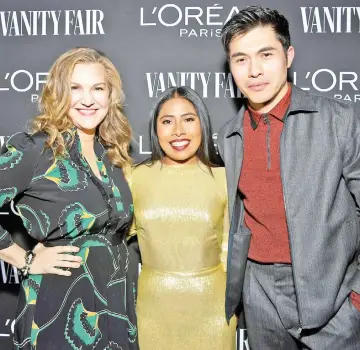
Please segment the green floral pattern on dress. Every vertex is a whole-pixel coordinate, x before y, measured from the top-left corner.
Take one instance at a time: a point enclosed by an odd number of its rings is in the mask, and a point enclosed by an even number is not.
[[[35,227],[36,232],[40,232],[45,239],[49,231],[50,225],[50,218],[43,210],[39,210],[37,213],[34,209],[27,205],[17,205],[17,208],[25,228],[31,233]]]
[[[74,350],[94,349],[100,340],[102,336],[101,332],[98,327],[98,323],[99,317],[98,313],[86,310],[80,298],[77,298],[73,303],[71,307],[68,312],[66,325],[65,332],[65,336]]]
[[[45,178],[56,183],[59,188],[64,191],[77,191],[85,189],[88,185],[87,178],[86,174],[80,171],[77,165],[73,162],[67,159],[57,158],[50,168],[46,172],[44,175]]]
[[[12,169],[13,168],[18,164],[19,164],[22,159],[24,153],[18,150],[14,147],[8,144],[7,148],[8,152],[1,156],[0,161],[0,170]]]
[[[75,132],[73,145],[67,149],[64,157],[54,157],[50,148],[44,147],[48,136],[40,133],[33,135],[19,133],[10,138],[6,145],[5,150],[0,156],[0,207],[6,204],[19,195],[16,206],[27,232],[31,237],[47,246],[75,245],[81,249],[76,254],[82,257],[82,264],[78,269],[60,268],[71,271],[71,276],[60,276],[56,274],[32,275],[22,281],[15,323],[14,348],[21,350],[43,350],[52,348],[63,349],[138,350],[136,320],[132,287],[133,283],[128,276],[128,252],[126,242],[126,232],[133,215],[128,209],[132,204],[131,193],[121,169],[112,166],[107,156],[107,151],[96,138],[94,145],[98,169],[101,175],[101,181],[96,177],[82,156],[79,137]],[[0,249],[6,248],[13,243],[10,234],[0,225]]]
[[[62,213],[60,217],[59,222],[60,229],[63,235],[67,234],[68,236],[73,238],[77,236],[82,233],[84,233],[91,229],[96,219],[95,215],[87,211],[85,207],[80,203],[76,202],[76,203],[70,205],[65,208]]]
[[[8,188],[0,189],[0,207],[9,202],[14,198],[17,193],[17,189],[14,187],[10,187],[12,188]]]

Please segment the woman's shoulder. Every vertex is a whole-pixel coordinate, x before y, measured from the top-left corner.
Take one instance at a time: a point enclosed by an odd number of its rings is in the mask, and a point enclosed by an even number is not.
[[[40,161],[40,157],[43,153],[42,152],[46,138],[39,134],[31,134],[24,132],[18,132],[9,137],[6,142],[4,146],[0,151],[0,155],[4,156],[3,161],[5,160],[5,163],[11,161],[11,168],[15,164],[21,163],[21,167],[25,172],[29,169],[34,169],[38,165]]]
[[[152,173],[157,171],[159,167],[157,162],[154,163],[141,163],[133,165],[131,172],[132,176],[142,176],[143,174],[147,174]]]
[[[139,163],[141,164],[135,164],[127,169],[127,178],[131,188],[134,183],[137,185],[144,182],[144,180],[149,180],[154,170],[153,166],[149,164]]]
[[[43,132],[39,132],[32,134],[31,134],[27,132],[18,132],[9,137],[9,138],[6,143],[7,148],[8,147],[13,147],[20,150],[26,150],[30,151],[33,150],[35,151],[42,150],[45,144],[46,138],[47,140],[47,135]]]

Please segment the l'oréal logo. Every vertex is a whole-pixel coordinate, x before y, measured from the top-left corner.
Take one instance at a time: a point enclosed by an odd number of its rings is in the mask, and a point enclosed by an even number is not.
[[[140,26],[152,27],[155,26],[161,26],[169,28],[176,26],[180,37],[197,38],[205,38],[220,37],[221,33],[221,28],[232,16],[240,11],[240,8],[236,6],[222,6],[219,4],[215,4],[212,6],[200,7],[202,6],[185,6],[174,4],[166,4],[160,7],[156,6],[152,7],[146,6],[140,8]]]

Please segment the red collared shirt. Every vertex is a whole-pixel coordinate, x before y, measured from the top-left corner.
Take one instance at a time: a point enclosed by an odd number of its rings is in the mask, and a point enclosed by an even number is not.
[[[283,126],[283,119],[290,104],[291,92],[291,86],[288,84],[288,90],[281,100],[269,113],[259,114],[248,106],[244,116],[244,155],[242,169],[239,182],[239,189],[244,198],[245,212],[245,222],[248,228],[252,231],[252,235],[248,257],[258,262],[275,263],[291,263],[289,239],[287,227],[280,170],[280,137]]]

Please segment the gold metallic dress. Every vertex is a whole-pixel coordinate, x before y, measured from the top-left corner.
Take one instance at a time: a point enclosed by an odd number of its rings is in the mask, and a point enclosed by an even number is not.
[[[226,181],[224,168],[212,168],[213,177],[205,166],[198,164],[168,166],[158,162],[151,167],[144,165],[135,168],[130,179],[134,203],[135,231],[138,237],[143,266],[139,277],[137,309],[140,350],[234,350],[236,322],[234,318],[227,324],[225,317],[225,292],[226,276],[225,272],[228,237],[228,223]]]

